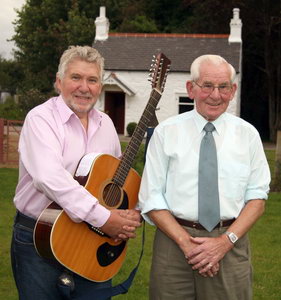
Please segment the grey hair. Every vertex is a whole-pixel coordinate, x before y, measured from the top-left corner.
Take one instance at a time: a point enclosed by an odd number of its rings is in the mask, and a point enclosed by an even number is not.
[[[64,76],[69,63],[76,59],[84,61],[91,63],[96,63],[99,69],[100,73],[99,79],[102,81],[103,77],[104,69],[104,59],[101,55],[95,48],[88,46],[71,46],[66,50],[65,50],[60,59],[60,62],[58,67],[57,76],[59,79],[63,79]],[[54,86],[57,92],[58,90],[55,83]]]
[[[236,74],[236,72],[233,66],[227,62],[224,58],[218,55],[213,55],[209,54],[207,55],[203,55],[196,58],[191,65],[190,69],[191,75],[191,80],[194,81],[198,80],[200,76],[200,68],[203,62],[209,62],[215,65],[218,65],[225,64],[228,66],[230,73],[230,79],[232,83],[234,82]]]

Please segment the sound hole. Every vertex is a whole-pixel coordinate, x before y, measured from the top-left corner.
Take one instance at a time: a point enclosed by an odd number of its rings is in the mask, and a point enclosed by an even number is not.
[[[103,190],[103,199],[106,205],[110,207],[116,207],[122,200],[123,196],[123,192],[121,188],[117,185],[113,183],[108,183]]]

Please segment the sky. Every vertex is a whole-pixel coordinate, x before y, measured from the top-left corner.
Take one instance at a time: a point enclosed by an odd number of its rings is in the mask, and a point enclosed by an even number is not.
[[[15,46],[13,42],[8,42],[7,39],[11,39],[14,34],[14,26],[12,23],[17,17],[17,15],[15,11],[15,9],[21,9],[21,8],[26,1],[27,0],[1,0],[0,19],[0,55],[6,59],[11,59],[13,58],[12,53],[12,49],[16,47]]]

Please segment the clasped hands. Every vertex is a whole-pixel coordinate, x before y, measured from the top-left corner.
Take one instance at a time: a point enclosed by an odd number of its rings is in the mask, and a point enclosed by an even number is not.
[[[184,252],[188,263],[192,265],[192,270],[198,270],[199,274],[205,277],[213,277],[218,274],[219,270],[219,262],[232,247],[233,247],[223,235],[218,237],[190,237],[190,241],[192,245],[191,250]]]
[[[110,211],[110,216],[106,223],[102,226],[100,228],[102,231],[111,237],[116,241],[124,240],[128,240],[130,238],[135,238],[136,236],[135,232],[137,228],[141,226],[141,218],[140,211],[133,209],[124,210],[118,209],[114,209]]]

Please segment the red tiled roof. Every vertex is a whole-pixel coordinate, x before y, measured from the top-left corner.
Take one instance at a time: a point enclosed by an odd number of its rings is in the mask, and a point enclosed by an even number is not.
[[[131,37],[159,37],[164,38],[168,37],[187,38],[228,38],[229,35],[225,34],[190,34],[170,33],[109,33],[109,36]]]

